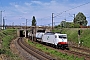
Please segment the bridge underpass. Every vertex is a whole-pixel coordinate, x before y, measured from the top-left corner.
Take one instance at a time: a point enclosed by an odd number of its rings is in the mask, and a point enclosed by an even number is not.
[[[17,30],[17,36],[20,37],[28,37],[28,31],[30,30]]]

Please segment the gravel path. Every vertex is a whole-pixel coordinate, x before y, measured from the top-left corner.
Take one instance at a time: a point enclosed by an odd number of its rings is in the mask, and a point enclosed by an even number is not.
[[[17,42],[18,38],[16,38],[16,39],[12,41],[10,47],[13,53],[17,54],[20,58],[22,60],[26,60],[27,57],[28,59],[29,60],[39,60],[33,56],[29,54],[19,46]]]

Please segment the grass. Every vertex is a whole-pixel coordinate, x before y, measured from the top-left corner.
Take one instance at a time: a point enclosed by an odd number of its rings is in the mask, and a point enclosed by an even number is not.
[[[83,58],[79,58],[72,55],[68,55],[57,51],[55,50],[51,50],[53,49],[48,48],[45,46],[41,44],[33,42],[30,40],[28,40],[28,43],[32,46],[33,46],[41,51],[42,51],[52,56],[53,57],[57,58],[59,60],[85,60]]]
[[[86,47],[89,47],[90,49],[90,30],[88,29],[86,30],[82,30],[82,32],[80,40],[83,41],[83,45]]]
[[[0,50],[0,54],[4,54],[12,60],[21,60],[16,56],[18,55],[15,55],[11,52],[10,47],[10,43],[15,37],[16,39],[16,30],[14,29],[5,29],[7,30],[2,30],[0,33],[0,40],[2,40],[2,48]]]
[[[78,43],[78,30],[80,29],[81,34],[80,37],[80,41],[83,41],[83,46],[86,47],[90,48],[90,42],[89,44],[90,40],[90,28],[86,29],[88,28],[65,28],[67,29],[62,29],[62,32],[60,33],[64,33],[67,34],[68,38],[68,40],[73,42]],[[60,30],[55,29],[54,32],[58,31],[59,33]]]

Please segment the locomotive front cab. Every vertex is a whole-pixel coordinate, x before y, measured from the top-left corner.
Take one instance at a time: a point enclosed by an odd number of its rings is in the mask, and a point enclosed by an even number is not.
[[[57,42],[58,47],[63,48],[67,48],[68,47],[67,38],[67,34],[61,34],[57,35],[58,44]]]

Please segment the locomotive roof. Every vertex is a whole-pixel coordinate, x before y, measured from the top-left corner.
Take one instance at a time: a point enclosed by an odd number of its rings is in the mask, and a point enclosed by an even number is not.
[[[50,32],[46,32],[45,35],[54,35],[56,33]]]
[[[66,34],[65,34],[55,33],[55,35],[68,35]]]
[[[47,35],[66,35],[68,34],[63,34],[51,32],[47,32],[47,33],[44,34]]]

